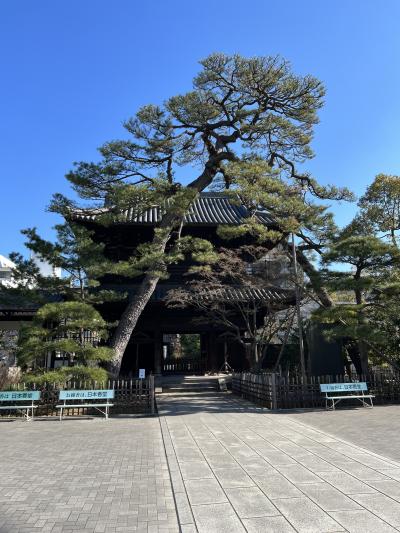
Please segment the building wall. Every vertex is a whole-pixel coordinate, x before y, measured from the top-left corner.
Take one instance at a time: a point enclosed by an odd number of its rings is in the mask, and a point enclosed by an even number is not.
[[[328,342],[324,335],[324,331],[321,325],[313,323],[311,323],[307,333],[309,364],[309,371],[311,375],[339,375],[343,374],[344,365],[341,342],[336,341]]]
[[[21,326],[21,322],[7,321],[0,321],[0,362],[4,364],[9,367],[16,365],[16,359],[15,352],[18,336],[19,330]]]

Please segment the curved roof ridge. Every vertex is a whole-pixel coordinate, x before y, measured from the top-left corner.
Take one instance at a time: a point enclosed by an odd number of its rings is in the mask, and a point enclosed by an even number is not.
[[[239,195],[228,194],[225,192],[216,192],[206,191],[201,193],[191,205],[187,213],[184,218],[184,225],[238,225],[251,215],[249,211],[240,199]],[[160,222],[165,211],[159,206],[154,205],[141,211],[133,206],[121,212],[114,222],[117,224],[136,224],[153,225]],[[75,210],[73,214],[74,218],[82,220],[90,220],[95,221],[97,216],[107,212],[109,208],[105,207],[95,209],[90,212],[83,210]],[[255,213],[261,223],[268,225],[273,225],[273,220],[266,210],[258,209]]]

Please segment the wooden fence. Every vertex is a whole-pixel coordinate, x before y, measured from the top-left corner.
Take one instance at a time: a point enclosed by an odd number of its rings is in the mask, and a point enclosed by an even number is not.
[[[90,382],[68,382],[61,386],[59,384],[49,383],[33,386],[35,385],[20,383],[12,387],[13,390],[41,390],[41,398],[37,403],[38,407],[35,411],[35,416],[53,416],[59,414],[55,406],[59,403],[58,397],[60,390],[109,389],[114,389],[115,393],[115,397],[111,401],[114,405],[110,410],[110,417],[114,414],[136,414],[141,413],[150,414],[154,414],[155,410],[155,399],[154,376],[150,375],[146,379],[116,380],[110,380],[106,383]],[[98,414],[98,411],[92,408],[68,408],[64,410],[66,415],[93,415]],[[6,415],[7,411],[3,410],[1,414]],[[15,410],[11,413],[15,416]]]
[[[232,377],[232,392],[253,402],[271,409],[281,409],[302,408],[325,407],[324,395],[320,393],[319,383],[339,383],[353,381],[363,381],[367,382],[370,393],[375,395],[374,404],[400,403],[400,374],[383,370],[371,372],[368,376],[352,376],[351,379],[347,376],[340,375],[310,376],[304,379],[297,375],[284,375],[276,373],[234,373]]]
[[[184,357],[180,358],[168,358],[164,360],[163,367],[163,374],[203,374],[205,370],[205,360],[201,358],[187,358]]]

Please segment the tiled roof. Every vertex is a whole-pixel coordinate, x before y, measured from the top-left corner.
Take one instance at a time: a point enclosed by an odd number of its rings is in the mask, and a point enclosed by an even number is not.
[[[291,303],[294,301],[294,291],[273,286],[262,288],[246,288],[233,286],[218,290],[210,290],[206,297],[212,300],[216,300],[238,302],[253,301],[278,304]],[[182,287],[179,285],[172,285],[168,284],[158,284],[152,296],[152,301],[163,301],[166,297],[169,291],[175,289]],[[137,288],[132,286],[128,288],[126,286],[120,289],[129,293],[131,297],[136,293]]]
[[[202,192],[191,206],[188,212],[184,218],[184,225],[237,225],[241,223],[249,216],[249,212],[245,206],[224,193],[218,193]],[[162,218],[164,210],[159,206],[154,206],[147,209],[143,212],[139,213],[137,207],[133,207],[126,210],[117,217],[119,223],[152,225],[158,223]],[[74,217],[82,220],[95,220],[97,216],[107,212],[107,208],[92,211],[91,213],[74,211]],[[256,215],[262,224],[268,225],[273,223],[272,219],[265,210],[257,210]]]
[[[241,302],[250,301],[261,301],[271,303],[285,302],[292,299],[294,294],[293,291],[289,291],[273,287],[265,288],[252,288],[231,287],[220,290],[210,291],[202,298],[219,299],[226,301],[243,301]]]

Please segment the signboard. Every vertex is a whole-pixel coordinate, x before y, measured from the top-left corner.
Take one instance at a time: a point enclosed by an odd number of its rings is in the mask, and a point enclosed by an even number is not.
[[[139,369],[139,379],[145,379],[145,369]]]
[[[358,383],[341,383],[325,384],[321,384],[320,387],[321,392],[333,392],[366,391],[367,389],[367,384],[364,382],[360,382]]]
[[[40,391],[0,391],[0,401],[34,401],[40,399]]]
[[[75,399],[73,400],[91,399],[95,400],[96,399],[109,399],[114,398],[114,390],[110,389],[111,390],[66,390],[60,391],[59,396],[59,400],[70,400]]]

